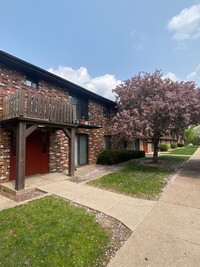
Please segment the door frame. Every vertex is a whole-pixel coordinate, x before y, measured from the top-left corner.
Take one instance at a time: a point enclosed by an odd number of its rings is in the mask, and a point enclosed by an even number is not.
[[[13,130],[11,133],[10,144],[10,171],[9,180],[15,180],[16,178],[16,174],[17,164],[16,159],[17,161],[16,149],[16,145],[17,139],[16,134]],[[49,139],[50,137],[49,132],[47,129],[43,134],[41,129],[37,128],[36,130],[31,133],[26,139],[25,144],[26,155],[25,156],[25,176],[33,175],[35,174],[27,174],[29,173],[28,169],[28,165],[29,163],[27,154],[32,152],[29,152],[31,151],[27,149],[27,142],[29,142],[28,138],[32,135],[31,134],[35,134],[37,130],[38,132],[39,130],[42,139],[44,134],[47,137],[46,142],[46,153],[45,153],[48,159],[48,164],[46,165],[46,169],[48,169],[48,171],[44,173],[49,173],[49,147],[50,143]],[[44,157],[43,151],[43,147],[41,147],[41,151],[39,161],[43,162],[43,155]],[[40,173],[34,173],[37,174],[43,173],[40,165]],[[44,141],[40,140],[42,146],[43,146],[43,142]]]
[[[89,136],[90,135],[86,134],[79,133],[75,135],[75,142],[77,142],[75,146],[75,159],[77,156],[77,165],[75,166],[83,166],[88,164],[89,160],[89,144],[88,139],[89,141]],[[86,163],[84,164],[80,164],[80,139],[79,137],[81,136],[85,136],[86,138]]]

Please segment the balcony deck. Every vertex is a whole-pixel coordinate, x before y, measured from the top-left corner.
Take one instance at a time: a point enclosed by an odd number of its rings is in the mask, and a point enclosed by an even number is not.
[[[69,104],[66,100],[60,100],[41,95],[42,94],[35,94],[30,92],[18,91],[17,92],[8,96],[4,97],[3,102],[2,116],[0,119],[1,122],[14,119],[27,120],[32,120],[30,121],[36,120],[40,122],[48,123],[65,124],[71,124],[69,125],[75,124],[75,118],[74,114],[73,105]]]

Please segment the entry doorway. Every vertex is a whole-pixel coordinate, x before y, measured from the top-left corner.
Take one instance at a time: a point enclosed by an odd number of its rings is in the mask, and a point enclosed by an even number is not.
[[[146,152],[144,153],[148,153],[148,143],[147,142],[143,142],[143,150]]]
[[[82,134],[80,134],[75,136],[75,165],[84,165],[88,164],[88,135]]]
[[[36,174],[41,174],[48,173],[49,171],[49,131],[36,130],[28,136],[26,140],[26,159],[25,172],[25,176],[28,176]],[[14,180],[16,177],[16,137],[14,133],[12,133],[11,137],[10,158],[10,180]]]

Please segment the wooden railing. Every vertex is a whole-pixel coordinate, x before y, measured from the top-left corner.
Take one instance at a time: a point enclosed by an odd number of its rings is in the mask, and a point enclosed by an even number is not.
[[[5,97],[3,101],[3,110],[2,119],[7,119],[19,117],[23,117],[41,120],[57,122],[66,123],[75,123],[75,121],[73,109],[73,105],[69,104],[67,101],[63,101],[38,94],[30,93],[31,92],[26,93],[22,91],[17,92]]]

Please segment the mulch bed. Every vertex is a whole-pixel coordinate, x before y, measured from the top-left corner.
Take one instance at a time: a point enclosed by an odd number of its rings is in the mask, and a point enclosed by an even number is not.
[[[33,190],[28,192],[23,193],[19,195],[15,195],[9,192],[2,189],[0,189],[0,195],[2,195],[16,202],[21,202],[26,200],[33,199],[37,197],[45,195],[46,193],[40,190],[36,189]]]
[[[111,241],[109,249],[106,252],[106,259],[101,266],[107,266],[111,259],[115,256],[117,252],[124,244],[128,239],[131,236],[132,232],[129,228],[120,221],[101,212],[92,209],[73,202],[69,201],[71,204],[76,206],[81,207],[86,209],[88,213],[94,214],[98,223],[100,223],[101,226],[109,231],[111,235]]]
[[[175,162],[171,162],[160,159],[159,159],[157,163],[153,163],[151,159],[142,158],[140,159],[135,160],[140,164],[150,166],[156,166],[162,168],[169,169],[173,171],[179,171],[177,170],[181,169],[185,162],[181,162],[179,163]]]

